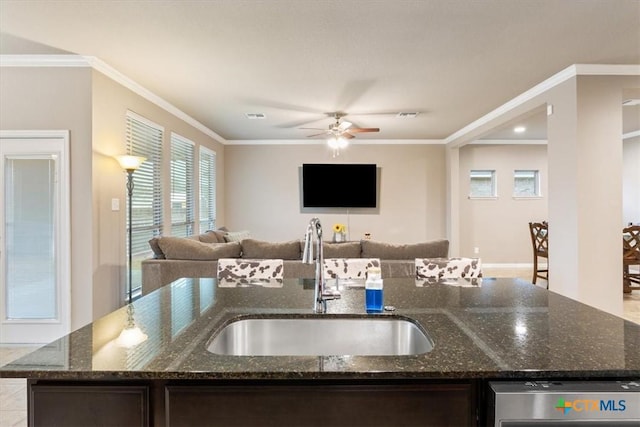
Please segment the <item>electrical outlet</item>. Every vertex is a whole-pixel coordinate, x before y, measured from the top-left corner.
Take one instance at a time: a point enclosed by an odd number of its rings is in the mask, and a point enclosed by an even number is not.
[[[111,210],[114,211],[118,211],[120,210],[120,206],[119,199],[117,198],[112,198],[111,203]]]
[[[477,254],[475,255],[479,254],[480,250],[479,247],[474,247],[474,254]]]

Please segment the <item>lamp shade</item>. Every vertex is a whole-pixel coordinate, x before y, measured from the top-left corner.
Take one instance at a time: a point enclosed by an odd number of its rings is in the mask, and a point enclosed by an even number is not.
[[[119,163],[122,169],[129,171],[130,170],[137,170],[146,159],[145,157],[136,156],[128,155],[120,155],[115,157]]]
[[[140,328],[136,326],[127,326],[120,334],[116,341],[118,346],[126,348],[130,348],[135,346],[147,340],[148,336],[142,332]]]

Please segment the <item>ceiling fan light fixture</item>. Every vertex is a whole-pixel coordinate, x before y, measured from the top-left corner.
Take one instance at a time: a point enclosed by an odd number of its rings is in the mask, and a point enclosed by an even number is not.
[[[333,150],[333,158],[339,156],[340,150],[346,148],[348,145],[348,139],[342,136],[337,135],[333,135],[327,139],[327,143],[329,148]]]

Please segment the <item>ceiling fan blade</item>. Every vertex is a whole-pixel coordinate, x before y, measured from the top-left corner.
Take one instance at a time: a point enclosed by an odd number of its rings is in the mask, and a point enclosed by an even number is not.
[[[343,137],[347,139],[352,139],[356,137],[348,132],[343,132],[341,135],[341,137]]]
[[[326,132],[317,133],[317,134],[309,135],[306,137],[315,137],[317,136],[324,135],[328,132],[324,131]]]
[[[349,129],[349,132],[356,133],[374,132],[378,132],[381,130],[378,128],[353,128]]]
[[[342,131],[343,131],[351,127],[352,125],[352,123],[347,121],[343,121],[339,124],[338,129]]]
[[[326,129],[324,128],[319,128],[305,127],[301,127],[298,129],[311,130],[321,130],[326,131]]]

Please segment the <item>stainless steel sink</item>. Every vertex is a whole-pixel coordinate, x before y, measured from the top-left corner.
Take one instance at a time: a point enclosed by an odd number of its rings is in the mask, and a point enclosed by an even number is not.
[[[426,353],[432,350],[433,342],[422,329],[410,320],[396,317],[376,317],[364,318],[327,316],[307,318],[299,317],[257,318],[246,318],[233,321],[216,334],[210,342],[207,349],[214,354],[240,356],[319,356],[342,355],[377,356],[390,355],[414,355]]]

